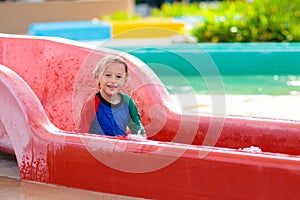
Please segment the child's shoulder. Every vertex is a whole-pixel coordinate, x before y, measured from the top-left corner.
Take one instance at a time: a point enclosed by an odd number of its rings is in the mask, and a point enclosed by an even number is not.
[[[123,96],[124,100],[127,99],[132,99],[132,97],[127,94],[123,93],[120,94]]]
[[[128,103],[134,100],[132,98],[130,95],[123,93],[120,94],[123,96],[124,101]]]

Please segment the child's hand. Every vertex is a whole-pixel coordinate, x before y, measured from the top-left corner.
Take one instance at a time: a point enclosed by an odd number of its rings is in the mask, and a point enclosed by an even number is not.
[[[142,135],[143,134],[129,134],[125,137],[128,139],[135,140],[146,140],[147,138],[146,139],[146,134]]]

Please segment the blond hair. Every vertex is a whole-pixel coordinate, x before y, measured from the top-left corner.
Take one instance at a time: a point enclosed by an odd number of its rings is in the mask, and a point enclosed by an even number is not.
[[[126,76],[125,79],[127,81],[129,77],[128,70],[128,66],[124,59],[118,56],[110,55],[101,59],[98,63],[93,71],[94,79],[98,83],[103,74],[109,66],[113,63],[119,63],[124,65],[125,69]]]

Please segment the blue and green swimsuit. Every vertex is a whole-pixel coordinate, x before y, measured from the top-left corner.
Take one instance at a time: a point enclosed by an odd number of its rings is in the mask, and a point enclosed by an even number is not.
[[[127,125],[132,134],[136,134],[140,133],[140,134],[144,135],[145,133],[144,127],[142,125],[140,120],[140,116],[137,108],[132,98],[125,94],[121,94],[122,99],[120,103],[116,104],[112,104],[106,100],[102,97],[100,92],[98,92],[95,97],[97,101],[95,106],[96,110],[96,114],[90,125],[89,133],[111,136],[126,136]]]

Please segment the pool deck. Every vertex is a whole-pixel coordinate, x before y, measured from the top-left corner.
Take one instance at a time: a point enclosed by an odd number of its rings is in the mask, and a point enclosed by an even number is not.
[[[225,114],[228,115],[247,116],[254,117],[271,118],[293,120],[300,120],[300,114],[297,108],[300,107],[300,95],[285,95],[281,96],[261,95],[225,95]],[[212,113],[213,105],[211,100],[211,96],[207,95],[196,95],[197,105],[193,104],[190,104],[189,99],[191,99],[190,96],[182,95],[176,95],[180,100],[180,102],[186,102],[182,104],[182,109],[193,113],[201,112],[204,113]],[[223,112],[218,114],[224,114]]]

